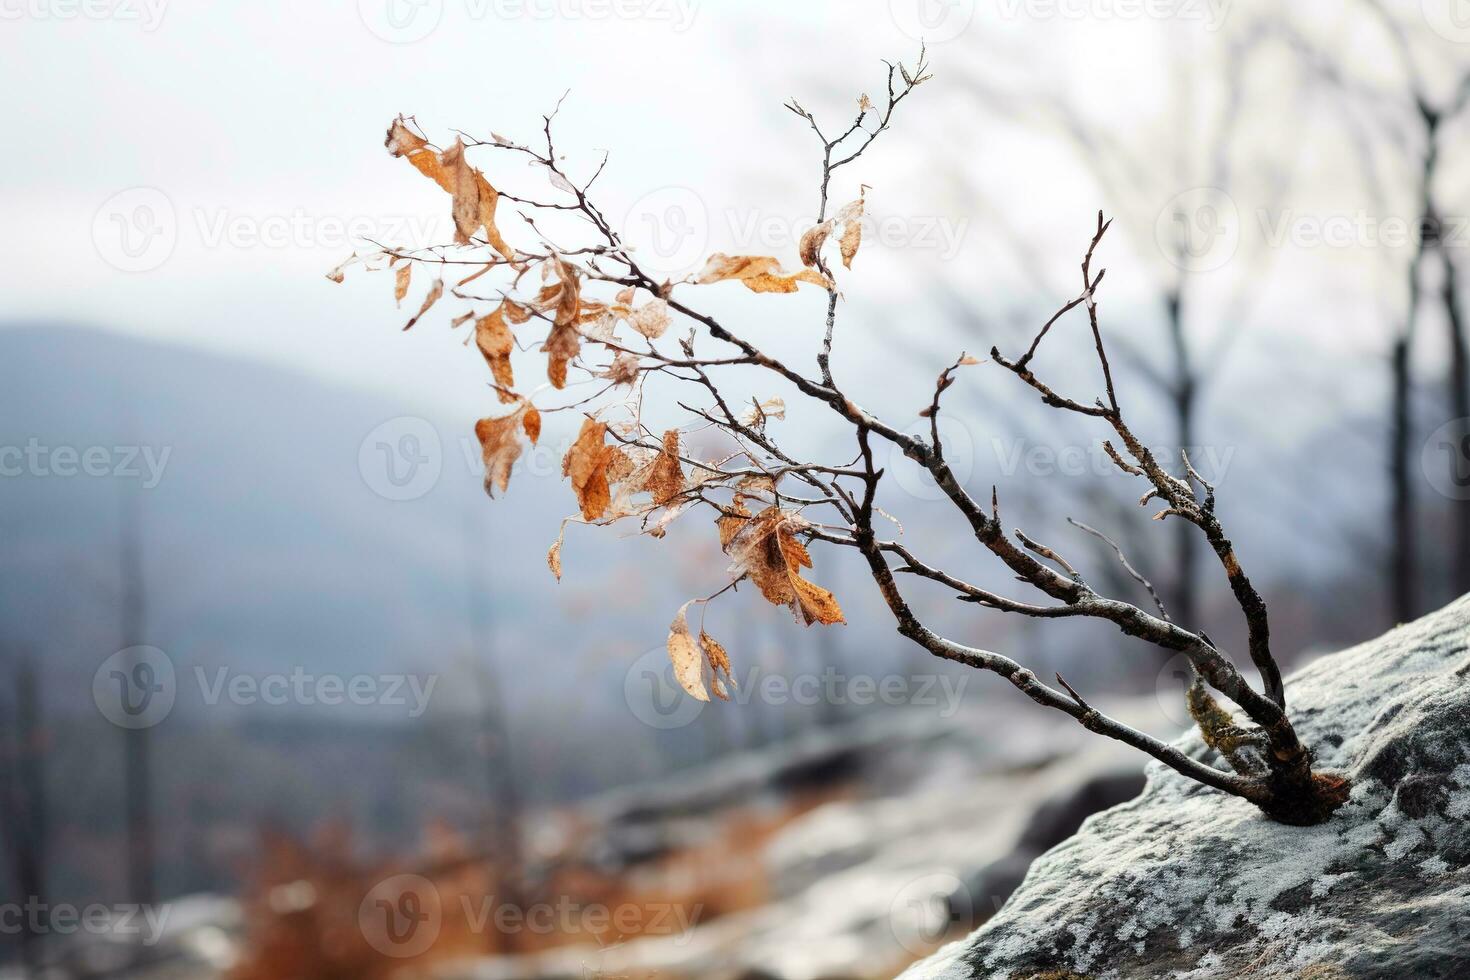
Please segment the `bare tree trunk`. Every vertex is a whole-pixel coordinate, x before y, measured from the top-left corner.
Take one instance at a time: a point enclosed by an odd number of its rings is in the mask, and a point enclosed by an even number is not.
[[[146,906],[154,905],[156,895],[150,732],[147,726],[124,731],[124,783],[127,850],[128,893],[130,902]],[[120,546],[121,630],[124,649],[143,644],[146,630],[147,598],[142,562],[139,520],[137,501],[130,494],[125,497]]]
[[[1391,530],[1390,593],[1393,598],[1393,619],[1401,624],[1415,618],[1417,606],[1416,547],[1414,532],[1414,503],[1409,471],[1411,420],[1410,331],[1406,329],[1394,342],[1391,357],[1391,379],[1392,383],[1390,441],[1389,449],[1391,502],[1390,526]]]
[[[1450,457],[1448,463],[1452,470],[1452,477],[1461,478],[1457,469],[1467,461],[1460,456],[1470,448],[1470,352],[1465,323],[1458,296],[1458,272],[1448,248],[1441,241],[1440,250],[1444,267],[1442,300],[1449,332],[1450,364],[1448,380],[1452,420]],[[1450,572],[1454,596],[1470,593],[1470,499],[1451,500],[1452,520],[1453,563]]]
[[[1174,377],[1171,381],[1172,408],[1177,442],[1176,450],[1182,454],[1195,448],[1195,416],[1199,388],[1194,373],[1184,321],[1182,286],[1177,286],[1166,294],[1165,302],[1170,343],[1174,353]],[[1176,522],[1174,526],[1174,566],[1171,605],[1178,621],[1190,627],[1198,626],[1198,607],[1196,573],[1198,549],[1197,532],[1185,522]]]
[[[516,775],[512,741],[500,671],[494,647],[492,623],[482,616],[481,591],[489,592],[474,549],[481,536],[472,520],[466,540],[467,617],[471,638],[471,661],[477,684],[481,723],[480,735],[484,759],[488,817],[485,824],[488,851],[495,868],[496,900],[506,907],[525,909],[525,858],[521,835],[523,808]],[[519,946],[515,930],[501,933],[502,952],[515,952]]]
[[[0,749],[8,758],[0,769],[0,816],[18,896],[23,901],[46,902],[46,858],[49,833],[45,783],[45,750],[39,680],[34,664],[26,657],[16,663],[14,671],[14,703],[10,712],[10,732],[0,726]],[[21,958],[28,976],[39,976],[41,968],[39,941],[43,938],[29,915],[21,917]]]

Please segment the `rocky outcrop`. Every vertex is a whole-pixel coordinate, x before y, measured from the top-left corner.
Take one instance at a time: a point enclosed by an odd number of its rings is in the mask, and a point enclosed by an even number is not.
[[[1470,597],[1356,648],[1318,659],[1289,680],[1289,708],[1303,737],[1318,753],[1318,767],[1347,774],[1353,785],[1350,799],[1329,822],[1311,828],[1272,823],[1250,804],[1197,785],[1160,766],[1151,766],[1143,796],[1088,819],[1078,834],[1037,860],[1014,895],[982,929],[904,972],[902,980],[1018,980],[1059,978],[1209,980],[1243,976],[1324,979],[1470,977]],[[1194,736],[1180,742],[1192,756],[1209,758],[1209,750]]]

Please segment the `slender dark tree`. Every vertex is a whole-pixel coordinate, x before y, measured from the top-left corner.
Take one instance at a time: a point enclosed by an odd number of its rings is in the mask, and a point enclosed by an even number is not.
[[[123,729],[127,885],[129,901],[141,905],[153,905],[156,900],[156,869],[152,765],[150,728]],[[125,649],[145,645],[147,636],[148,598],[144,566],[140,505],[135,492],[125,492],[122,497],[119,550],[120,624],[121,646]]]

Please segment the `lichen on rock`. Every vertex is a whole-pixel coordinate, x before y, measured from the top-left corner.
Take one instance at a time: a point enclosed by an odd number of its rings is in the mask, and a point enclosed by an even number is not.
[[[1010,901],[981,930],[904,972],[902,980],[1024,980],[1039,976],[1076,974],[1099,980],[1218,980],[1223,977],[1446,978],[1470,976],[1470,596],[1353,649],[1317,659],[1288,680],[1289,709],[1305,742],[1317,748],[1317,768],[1345,773],[1354,787],[1346,804],[1321,826],[1293,827],[1270,821],[1249,803],[1210,790],[1154,763],[1141,797],[1087,820],[1077,835],[1038,859]],[[1197,731],[1178,743],[1197,759],[1217,758]]]

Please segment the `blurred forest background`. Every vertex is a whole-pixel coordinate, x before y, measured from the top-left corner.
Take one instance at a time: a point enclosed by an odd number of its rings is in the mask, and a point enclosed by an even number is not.
[[[882,976],[984,918],[999,861],[1014,861],[1066,785],[1142,772],[1142,756],[1079,761],[1085,740],[1026,707],[1004,683],[929,660],[895,634],[862,569],[821,551],[819,579],[842,599],[850,625],[806,631],[763,603],[734,602],[719,632],[736,658],[737,704],[680,702],[662,646],[672,610],[717,586],[723,561],[709,527],[676,527],[664,543],[570,533],[559,586],[543,558],[573,500],[559,466],[575,430],[562,418],[524,460],[506,500],[485,500],[471,423],[494,408],[477,355],[437,321],[400,334],[388,277],[322,278],[366,238],[414,245],[448,239],[444,202],[380,149],[382,128],[401,111],[427,127],[532,138],[565,89],[559,146],[588,175],[607,149],[602,205],[673,276],[714,251],[792,256],[815,208],[813,143],[786,98],[837,122],[924,38],[936,73],[834,196],[868,185],[872,224],[850,283],[836,364],[880,416],[916,426],[935,374],[961,351],[1013,350],[1068,296],[1098,208],[1114,218],[1101,305],[1123,397],[1139,428],[1172,459],[1182,446],[1219,491],[1222,516],[1271,608],[1276,647],[1290,665],[1377,634],[1470,590],[1470,9],[1460,0],[1273,3],[1266,0],[868,0],[840,3],[363,3],[113,5],[74,18],[42,3],[9,20],[0,81],[26,151],[0,159],[0,280],[0,905],[171,907],[169,943],[0,921],[0,962],[37,976],[376,976],[466,960],[463,976],[716,976],[711,961],[790,977]],[[1172,614],[1240,652],[1239,611],[1184,525],[1153,523],[1090,429],[981,365],[948,395],[946,441],[973,493],[994,484],[1011,523],[1093,559],[1092,575],[1123,596],[1139,587],[1066,517],[1106,530],[1159,588]],[[1048,674],[1055,670],[1162,733],[1183,729],[1183,667],[1092,624],[1018,622],[939,593],[922,600],[938,624]],[[402,957],[383,953],[358,913],[374,884],[405,872],[432,880],[445,910],[434,946]],[[905,534],[940,562],[1004,589],[1003,569],[966,549],[939,494],[895,456]],[[629,926],[494,930],[450,912],[453,896],[641,910]],[[731,322],[814,354],[825,298],[720,295],[709,300]],[[1046,368],[1077,394],[1093,391],[1088,359],[1059,343]],[[778,424],[820,442],[830,422],[811,409]],[[651,926],[655,907],[698,921],[694,933]],[[842,873],[849,916],[835,916],[822,886]],[[938,922],[907,920],[910,891]],[[504,215],[507,238],[533,233]]]

